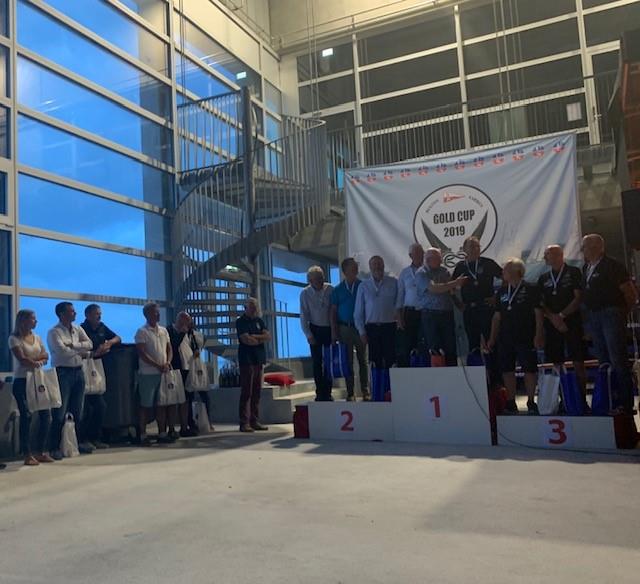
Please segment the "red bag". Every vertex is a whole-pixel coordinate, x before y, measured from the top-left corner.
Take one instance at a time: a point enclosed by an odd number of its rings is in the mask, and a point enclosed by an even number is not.
[[[264,382],[271,385],[282,386],[287,386],[295,384],[295,379],[292,373],[288,372],[272,372],[264,374]]]
[[[304,405],[297,405],[293,415],[294,437],[300,439],[310,439],[309,427],[308,406]]]
[[[441,354],[432,354],[430,355],[431,367],[445,367],[446,365],[445,355]]]

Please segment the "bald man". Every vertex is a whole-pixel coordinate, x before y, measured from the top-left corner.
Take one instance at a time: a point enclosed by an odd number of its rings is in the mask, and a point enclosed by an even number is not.
[[[626,327],[627,315],[637,303],[636,290],[624,265],[606,254],[604,238],[597,234],[591,234],[583,237],[582,246],[585,262],[583,269],[583,301],[588,317],[588,327],[592,338],[595,355],[600,363],[610,363],[615,371],[618,384],[612,389],[613,413],[633,413],[633,384],[626,343]]]
[[[411,263],[401,271],[398,277],[398,307],[399,314],[398,318],[399,340],[398,365],[402,367],[408,367],[411,352],[417,349],[421,336],[421,315],[416,285],[416,273],[422,267],[424,259],[424,252],[422,246],[418,243],[413,243],[409,248],[409,256]]]
[[[544,347],[546,360],[559,366],[564,364],[567,358],[573,362],[575,372],[586,401],[586,372],[584,363],[585,355],[584,333],[580,309],[582,298],[582,273],[580,269],[566,264],[562,247],[558,245],[551,245],[546,248],[544,255],[545,260],[550,269],[539,277],[538,284],[540,289],[545,320],[544,325],[545,338]]]

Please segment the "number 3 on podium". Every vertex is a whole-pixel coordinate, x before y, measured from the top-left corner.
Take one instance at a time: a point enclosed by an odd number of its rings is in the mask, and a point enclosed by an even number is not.
[[[548,443],[555,446],[565,444],[567,441],[566,425],[564,421],[559,419],[548,419],[549,428]]]

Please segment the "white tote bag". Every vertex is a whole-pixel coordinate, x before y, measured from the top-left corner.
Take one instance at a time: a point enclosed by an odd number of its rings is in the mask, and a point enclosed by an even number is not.
[[[83,361],[83,370],[85,381],[85,395],[100,395],[106,393],[106,380],[103,363],[101,359],[96,359],[88,358]]]
[[[560,374],[554,369],[548,373],[541,373],[538,378],[538,408],[540,415],[555,415],[558,413],[560,401]]]
[[[28,408],[30,412],[57,408],[61,407],[62,403],[58,377],[55,369],[49,369],[37,368],[32,371],[27,372],[26,381],[26,391]]]
[[[207,368],[205,364],[200,357],[193,357],[190,362],[189,367],[189,372],[186,381],[186,391],[190,392],[203,391],[207,391],[209,388],[209,380]]]
[[[194,401],[193,404],[193,415],[199,435],[208,434],[210,431],[210,422],[207,411],[205,403],[201,401]]]
[[[190,363],[193,358],[193,351],[191,347],[189,335],[186,333],[178,348],[178,352],[180,357],[180,361],[183,369],[187,369]]]
[[[166,406],[184,403],[186,399],[183,382],[180,370],[172,370],[162,374],[157,403],[158,406]]]
[[[79,451],[74,419],[72,414],[68,413],[65,417],[65,422],[63,426],[60,445],[60,450],[62,453],[63,457],[68,458],[79,456],[80,452]]]

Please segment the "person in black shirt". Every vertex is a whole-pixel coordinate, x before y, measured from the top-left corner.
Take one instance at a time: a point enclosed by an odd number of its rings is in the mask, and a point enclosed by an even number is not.
[[[550,245],[545,250],[544,257],[547,264],[551,269],[539,277],[538,283],[542,297],[543,309],[545,317],[544,327],[545,335],[545,359],[559,366],[563,365],[567,357],[573,362],[575,373],[586,401],[586,381],[584,333],[580,311],[582,295],[582,274],[580,269],[566,264],[562,247],[558,245]]]
[[[198,357],[204,344],[204,337],[194,329],[193,319],[189,313],[183,311],[178,314],[174,323],[170,324],[167,328],[172,349],[172,358],[171,365],[173,369],[179,369],[185,386],[185,402],[170,407],[170,415],[169,436],[177,440],[178,435],[175,431],[174,427],[176,416],[180,419],[180,437],[190,437],[198,435],[193,413],[194,392],[186,390],[186,383],[189,372],[192,357]],[[208,391],[198,391],[199,398],[204,403],[208,414],[210,407]]]
[[[465,260],[458,262],[453,271],[453,280],[463,275],[468,278],[467,284],[460,289],[463,306],[463,319],[470,352],[478,350],[482,345],[482,338],[486,342],[490,337],[492,321],[495,309],[494,279],[502,279],[502,269],[494,260],[481,256],[481,247],[479,239],[474,236],[470,236],[464,241],[462,249],[466,256]],[[501,384],[500,368],[494,355],[488,354],[485,359],[489,377],[489,383],[493,388]]]
[[[543,314],[538,286],[524,281],[525,267],[521,259],[509,259],[502,270],[504,283],[496,295],[496,311],[493,317],[491,334],[484,350],[491,351],[497,344],[499,359],[504,381],[508,394],[506,413],[518,413],[516,402],[516,383],[515,370],[517,361],[525,373],[525,383],[528,399],[527,406],[529,414],[538,414],[538,409],[534,399],[537,379],[537,348],[542,348],[544,343],[543,328]]]
[[[627,353],[626,334],[626,322],[628,313],[637,303],[637,296],[635,288],[625,267],[614,259],[606,255],[604,239],[600,235],[592,234],[583,237],[582,246],[585,262],[583,269],[583,302],[587,312],[588,327],[593,343],[593,348],[599,363],[610,363],[616,373],[617,383],[612,389],[613,413],[631,413],[633,409],[633,381]]]
[[[239,404],[239,428],[241,432],[265,431],[269,428],[259,423],[259,410],[260,394],[262,387],[262,379],[263,367],[266,362],[266,355],[265,342],[271,341],[271,336],[259,314],[259,307],[256,298],[248,298],[245,307],[245,312],[236,322],[236,329],[239,341],[238,358],[240,373],[241,394]]]
[[[121,343],[121,338],[102,322],[102,311],[100,306],[96,304],[89,304],[85,309],[85,319],[81,326],[93,344],[92,359],[99,359],[109,352],[112,347]],[[106,403],[103,395],[85,395],[84,400],[82,418],[79,428],[81,442],[89,442],[98,449],[109,447],[102,440],[102,427],[106,410]]]

